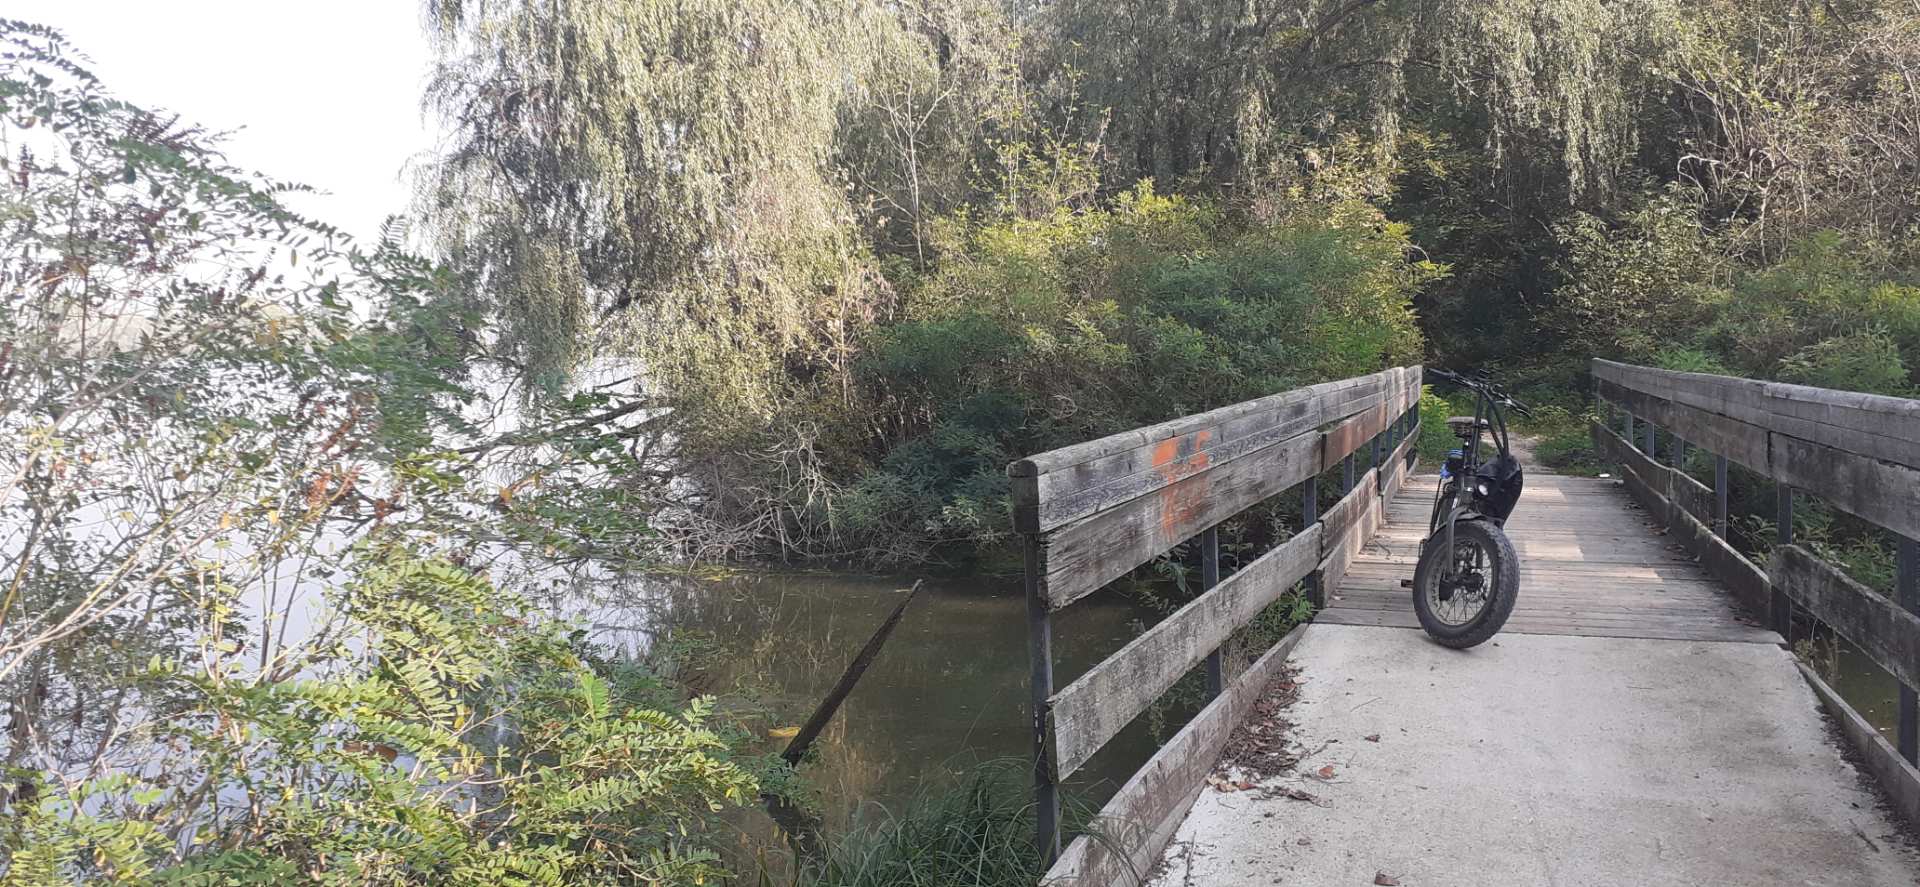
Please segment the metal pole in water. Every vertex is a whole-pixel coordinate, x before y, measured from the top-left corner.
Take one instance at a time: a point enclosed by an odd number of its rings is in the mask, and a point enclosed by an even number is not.
[[[1897,539],[1896,601],[1910,612],[1920,614],[1920,542],[1902,535]],[[1897,747],[1901,755],[1910,763],[1920,764],[1920,698],[1916,694],[1916,688],[1901,684],[1898,698]]]
[[[1036,818],[1036,846],[1046,865],[1050,867],[1060,854],[1058,788],[1054,781],[1047,732],[1048,701],[1054,692],[1051,652],[1051,625],[1050,614],[1041,593],[1041,553],[1039,540],[1030,536],[1026,538],[1025,577],[1029,628],[1030,678]]]

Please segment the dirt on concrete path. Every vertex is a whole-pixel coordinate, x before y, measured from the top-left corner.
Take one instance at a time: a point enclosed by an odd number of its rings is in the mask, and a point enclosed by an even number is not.
[[[1831,739],[1817,701],[1782,648],[1766,644],[1507,634],[1468,652],[1441,648],[1416,630],[1316,624],[1295,651],[1297,699],[1282,713],[1294,766],[1277,775],[1223,773],[1222,784],[1203,792],[1177,834],[1153,883],[1160,887],[1399,884],[1407,887],[1789,885],[1909,887],[1920,883],[1920,855]]]

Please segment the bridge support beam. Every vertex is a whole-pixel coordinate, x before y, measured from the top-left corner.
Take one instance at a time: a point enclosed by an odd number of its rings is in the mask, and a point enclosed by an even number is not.
[[[1380,468],[1380,453],[1384,453],[1380,447],[1380,443],[1386,442],[1386,432],[1381,432],[1373,437],[1373,453],[1367,453],[1367,468]],[[1384,478],[1384,474],[1376,474],[1374,490],[1380,490],[1380,478]]]
[[[1318,522],[1318,476],[1310,476],[1301,483],[1302,497],[1302,523],[1301,528],[1303,532]],[[1310,571],[1302,581],[1309,601],[1317,610],[1325,606],[1324,596],[1320,588],[1317,575]]]
[[[1730,483],[1728,458],[1722,455],[1715,455],[1715,474],[1714,487],[1715,503],[1714,522],[1715,534],[1723,539],[1727,538],[1729,515],[1729,489]]]
[[[1776,543],[1783,546],[1792,544],[1794,540],[1793,507],[1794,489],[1786,483],[1776,483]],[[1791,601],[1776,583],[1772,588],[1769,610],[1769,619],[1771,626],[1785,640],[1791,642]]]
[[[1220,582],[1218,526],[1204,530],[1200,537],[1201,580],[1200,585],[1202,593],[1215,587]],[[1224,687],[1223,663],[1220,649],[1215,648],[1205,658],[1205,696],[1210,700],[1219,697]]]
[[[1909,612],[1920,613],[1920,541],[1899,535],[1897,545],[1896,601]],[[1910,763],[1920,765],[1920,699],[1916,695],[1916,687],[1903,684],[1899,688],[1897,732],[1897,747],[1901,755]]]
[[[1060,855],[1058,787],[1054,779],[1047,725],[1049,700],[1055,691],[1051,650],[1051,618],[1040,585],[1045,572],[1039,538],[1028,536],[1025,545],[1025,576],[1029,629],[1030,677],[1036,819],[1036,848],[1049,868]]]

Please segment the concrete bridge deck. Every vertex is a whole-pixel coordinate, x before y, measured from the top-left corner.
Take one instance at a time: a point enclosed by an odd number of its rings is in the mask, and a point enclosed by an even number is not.
[[[1216,789],[1203,790],[1164,855],[1157,885],[1640,885],[1920,885],[1920,850],[1849,759],[1778,635],[1738,615],[1714,581],[1671,545],[1616,486],[1605,480],[1532,475],[1510,530],[1523,561],[1521,601],[1504,633],[1479,648],[1458,652],[1430,643],[1416,627],[1406,588],[1435,479],[1414,478],[1390,504],[1389,519],[1293,651],[1294,678],[1268,691],[1294,697],[1290,706],[1241,730],[1286,731],[1292,767],[1267,777],[1226,767]]]

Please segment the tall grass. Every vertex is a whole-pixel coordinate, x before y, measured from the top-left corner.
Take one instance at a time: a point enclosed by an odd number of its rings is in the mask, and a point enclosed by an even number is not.
[[[899,812],[870,806],[846,833],[837,837],[823,857],[804,867],[796,882],[804,887],[1030,887],[1045,873],[1034,847],[1029,762],[1017,760],[999,760],[972,767],[959,784],[929,790]]]

